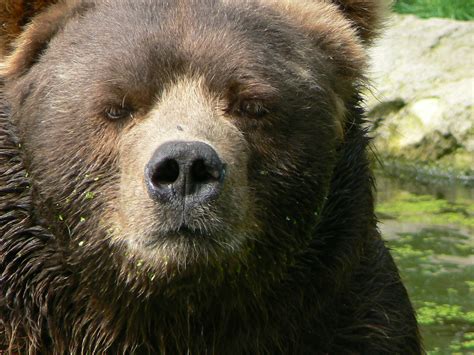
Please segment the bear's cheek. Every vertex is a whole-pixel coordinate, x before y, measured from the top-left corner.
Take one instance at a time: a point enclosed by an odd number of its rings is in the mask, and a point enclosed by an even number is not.
[[[83,238],[82,234],[88,235],[96,228],[95,223],[100,220],[116,193],[115,187],[118,174],[117,163],[118,131],[110,129],[110,124],[101,117],[94,117],[87,112],[82,112],[77,109],[78,105],[69,105],[66,98],[62,101],[57,99],[53,110],[53,105],[44,97],[37,95],[28,99],[23,106],[15,107],[15,119],[18,126],[28,175],[32,177],[32,183],[35,193],[35,203],[42,207],[38,208],[40,217],[48,221],[48,225],[63,228],[67,231],[67,238],[76,236]],[[87,227],[87,233],[83,232]]]

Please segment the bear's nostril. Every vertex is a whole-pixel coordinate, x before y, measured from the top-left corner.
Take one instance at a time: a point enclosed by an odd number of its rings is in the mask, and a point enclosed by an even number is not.
[[[170,159],[160,163],[153,175],[152,180],[153,184],[156,186],[170,184],[174,183],[178,179],[180,170],[179,165],[177,161],[173,159]]]
[[[204,159],[197,159],[193,164],[191,168],[191,175],[194,181],[194,182],[203,184],[214,181],[219,180],[221,174],[219,169],[214,168],[205,163]]]

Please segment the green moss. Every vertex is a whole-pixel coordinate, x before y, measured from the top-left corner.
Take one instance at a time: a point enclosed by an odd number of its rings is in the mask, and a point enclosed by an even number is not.
[[[426,195],[416,195],[403,191],[394,196],[390,201],[379,204],[377,210],[379,213],[399,219],[401,221],[427,223],[437,225],[456,225],[470,228],[474,228],[474,204],[469,202],[461,203],[451,203],[442,199],[437,199],[432,196]]]
[[[406,213],[407,214],[415,212],[418,213],[433,213],[438,212],[444,208],[446,208],[448,205],[447,201],[443,200],[435,200],[429,195],[414,195],[407,192],[401,192],[395,199],[388,204],[379,206],[379,208],[382,212],[391,213],[402,214]]]
[[[473,294],[474,294],[474,281],[467,281],[465,282],[466,284],[469,288],[469,292]]]
[[[471,353],[470,351],[474,350],[474,333],[470,332],[466,332],[458,339],[457,339],[451,343],[449,347],[451,351],[455,351],[460,354]]]
[[[423,306],[418,308],[417,312],[418,322],[423,325],[443,324],[457,322],[465,322],[474,324],[474,312],[465,312],[459,305],[443,304],[439,304],[432,302],[424,302]]]
[[[474,266],[471,259],[474,254],[474,243],[472,222],[474,218],[474,203],[470,189],[464,186],[449,184],[449,186],[441,184],[429,189],[425,184],[418,184],[418,179],[412,178],[405,182],[392,183],[379,177],[378,182],[379,199],[380,203],[377,209],[383,233],[387,239],[386,243],[391,250],[411,299],[417,311],[421,330],[425,345],[428,354],[462,354],[471,353],[474,340],[474,316],[472,299],[474,295]],[[457,202],[453,203],[441,196],[448,196]],[[425,195],[431,191],[434,195]],[[423,195],[416,194],[423,191]]]
[[[398,258],[416,258],[420,259],[429,255],[429,252],[415,249],[410,245],[404,245],[402,246],[395,247],[391,250],[397,255]]]
[[[469,340],[471,341],[466,341],[462,342],[461,346],[462,346],[463,349],[470,350],[474,350],[474,340]]]

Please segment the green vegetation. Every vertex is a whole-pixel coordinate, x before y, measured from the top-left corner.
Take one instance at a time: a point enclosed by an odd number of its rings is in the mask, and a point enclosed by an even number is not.
[[[406,14],[414,14],[422,18],[438,17],[449,18],[460,20],[474,20],[474,6],[472,0],[396,0],[394,7],[395,12]]]
[[[417,311],[417,316],[429,355],[456,354],[470,354],[474,348],[474,313],[471,301],[474,295],[474,267],[471,260],[473,249],[472,238],[446,228],[434,229],[423,229],[416,233],[398,233],[399,239],[387,241],[388,246],[392,249],[392,253],[401,271],[402,276]]]
[[[414,222],[427,223],[435,225],[456,225],[470,228],[474,228],[474,204],[471,202],[465,202],[451,203],[442,199],[437,199],[433,196],[429,195],[417,195],[401,191],[390,201],[379,204],[377,210],[380,214],[405,221],[410,222]]]
[[[444,324],[448,322],[465,322],[474,323],[474,312],[464,312],[459,305],[442,304],[438,304],[433,302],[424,302],[423,306],[419,307],[417,311],[418,315],[418,320],[420,324],[425,325]]]
[[[417,179],[411,179],[409,184],[392,184],[385,180],[379,178],[379,194],[377,212],[384,237],[400,270],[401,275],[416,309],[418,319],[428,355],[439,355],[450,354],[457,355],[474,354],[474,310],[473,306],[474,292],[474,201],[471,189],[450,186],[452,194],[449,201],[444,197],[447,190],[441,188],[425,189],[425,186],[414,183]]]

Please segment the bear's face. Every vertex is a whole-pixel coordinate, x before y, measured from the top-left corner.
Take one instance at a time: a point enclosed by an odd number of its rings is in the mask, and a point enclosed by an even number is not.
[[[334,5],[321,3],[311,10],[312,26],[284,11],[297,12],[299,8],[282,10],[271,1],[194,1],[186,2],[124,0],[120,1],[78,1],[56,11],[58,26],[27,65],[22,62],[21,48],[10,60],[10,82],[7,86],[7,93],[33,181],[39,219],[59,235],[72,253],[105,245],[125,260],[143,263],[163,277],[180,270],[193,270],[192,265],[205,265],[233,259],[245,260],[256,245],[270,245],[274,249],[304,245],[323,205],[340,143],[343,139],[344,111],[362,62],[360,43]],[[313,25],[319,12],[334,11],[333,21],[344,24],[346,31],[340,34],[328,24]],[[34,40],[35,30],[33,25],[29,32]],[[345,56],[349,50],[357,55]]]

